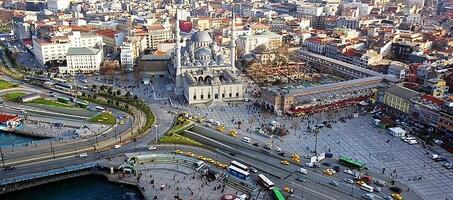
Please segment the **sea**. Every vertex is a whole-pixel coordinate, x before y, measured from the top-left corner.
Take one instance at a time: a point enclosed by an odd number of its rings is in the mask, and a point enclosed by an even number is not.
[[[41,200],[139,200],[142,198],[137,188],[122,185],[110,182],[102,176],[92,175],[86,175],[88,176],[83,176],[46,184],[5,194],[0,196],[0,200],[28,200],[32,199]],[[35,138],[0,132],[0,146],[8,146],[13,144],[17,145],[23,143],[39,140],[39,138]]]

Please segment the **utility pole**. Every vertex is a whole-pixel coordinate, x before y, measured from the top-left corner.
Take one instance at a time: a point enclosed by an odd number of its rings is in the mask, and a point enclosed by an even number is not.
[[[3,167],[4,169],[5,167],[5,165],[4,156],[1,146],[0,149],[0,153],[2,161]]]
[[[53,153],[53,159],[55,159],[56,158],[54,149],[53,148],[52,139],[50,139],[50,143],[51,147],[50,145],[51,149],[50,148],[52,155]]]
[[[315,140],[315,147],[314,152],[315,150],[315,156],[317,157],[318,156],[317,149],[317,143],[319,131],[320,130],[316,129],[314,130]]]

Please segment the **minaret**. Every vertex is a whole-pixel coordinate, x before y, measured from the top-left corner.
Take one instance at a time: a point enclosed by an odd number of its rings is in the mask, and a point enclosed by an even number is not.
[[[176,37],[175,35],[176,45],[176,49],[175,47],[176,55],[176,60],[175,64],[176,70],[176,77],[180,76],[181,72],[181,50],[180,39],[181,41],[180,35],[179,18],[179,12],[177,8],[176,10],[176,22],[175,27],[176,25],[175,31]]]
[[[232,18],[231,35],[231,46],[230,59],[231,69],[234,73],[236,69],[235,66],[235,53],[236,49],[235,40],[234,32],[235,24],[234,4],[233,3],[232,12]]]

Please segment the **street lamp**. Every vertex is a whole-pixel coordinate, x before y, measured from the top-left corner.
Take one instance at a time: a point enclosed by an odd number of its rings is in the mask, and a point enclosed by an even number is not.
[[[158,140],[158,133],[159,135],[158,130],[158,125],[153,125],[153,126],[155,130],[155,142],[159,141]]]
[[[4,156],[1,146],[0,149],[0,153],[2,161],[3,167],[4,169],[5,167],[5,165]]]

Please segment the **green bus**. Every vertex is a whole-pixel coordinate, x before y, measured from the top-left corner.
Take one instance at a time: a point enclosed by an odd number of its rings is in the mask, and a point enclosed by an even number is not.
[[[342,165],[350,167],[354,169],[361,170],[365,167],[365,163],[363,161],[355,159],[345,156],[340,156],[339,160]]]
[[[77,100],[76,105],[82,108],[87,108],[88,106],[88,104],[84,102],[80,101],[78,101]]]
[[[273,194],[275,200],[285,200],[285,199],[282,193],[278,187],[274,187],[272,190]]]
[[[70,100],[69,98],[62,97],[58,97],[57,100],[59,102],[67,104],[71,101]]]

